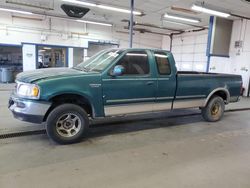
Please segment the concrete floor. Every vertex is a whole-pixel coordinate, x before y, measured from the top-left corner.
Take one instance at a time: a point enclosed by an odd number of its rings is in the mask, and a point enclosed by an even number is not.
[[[12,139],[0,140],[0,187],[2,188],[55,187],[61,188],[76,187],[105,187],[109,188],[114,187],[164,187],[178,188],[182,187],[193,188],[209,188],[213,187],[228,188],[250,188],[250,124],[248,120],[249,111],[241,112],[227,113],[222,121],[212,124],[203,121],[200,116],[144,121],[139,121],[132,123],[100,126],[91,128],[89,137],[79,144],[64,146],[58,146],[48,140],[46,135],[32,136]]]
[[[103,125],[100,121],[90,129],[89,136],[79,144],[63,146],[57,145],[50,141],[46,135],[41,135],[4,139],[0,139],[0,188],[40,188],[48,187],[59,188],[102,187],[112,188],[133,187],[138,188],[142,187],[173,188],[209,188],[213,187],[226,188],[250,188],[250,133],[249,110],[240,112],[227,112],[222,121],[215,123],[204,122],[199,115],[180,117],[167,117],[162,114],[151,115],[151,119],[142,120],[138,118],[132,118],[129,122],[123,121],[119,123],[107,122]],[[16,130],[18,126],[29,128],[34,126],[14,120],[4,107],[1,116],[0,125],[6,128],[6,123]],[[250,100],[244,99],[243,105],[237,104],[237,108],[248,106]],[[0,95],[1,101],[6,95]]]

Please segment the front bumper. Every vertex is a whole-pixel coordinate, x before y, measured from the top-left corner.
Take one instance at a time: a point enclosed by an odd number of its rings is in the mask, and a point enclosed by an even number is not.
[[[51,105],[51,103],[47,102],[39,101],[24,99],[13,96],[11,96],[9,100],[9,108],[15,118],[20,120],[28,122],[33,123],[41,124],[43,121],[46,113],[50,107]]]

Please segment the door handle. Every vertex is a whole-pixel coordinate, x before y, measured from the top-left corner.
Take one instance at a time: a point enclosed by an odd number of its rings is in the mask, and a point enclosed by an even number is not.
[[[155,83],[152,81],[150,81],[145,84],[147,85],[153,85]]]

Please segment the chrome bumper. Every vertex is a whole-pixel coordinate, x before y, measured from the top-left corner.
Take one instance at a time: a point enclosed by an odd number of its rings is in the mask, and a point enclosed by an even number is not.
[[[15,118],[19,119],[20,120],[29,122],[34,123],[42,123],[44,119],[44,117],[51,105],[51,103],[47,102],[31,100],[28,100],[20,98],[14,96],[10,96],[12,97],[9,100],[9,108],[12,112]]]

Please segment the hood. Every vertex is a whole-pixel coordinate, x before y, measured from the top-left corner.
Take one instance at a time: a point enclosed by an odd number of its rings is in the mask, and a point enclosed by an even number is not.
[[[80,75],[82,74],[86,74],[86,72],[81,71],[73,69],[67,68],[48,68],[46,69],[40,69],[32,71],[28,71],[18,74],[16,78],[17,81],[26,83],[30,83],[43,79],[59,77],[72,76]]]

